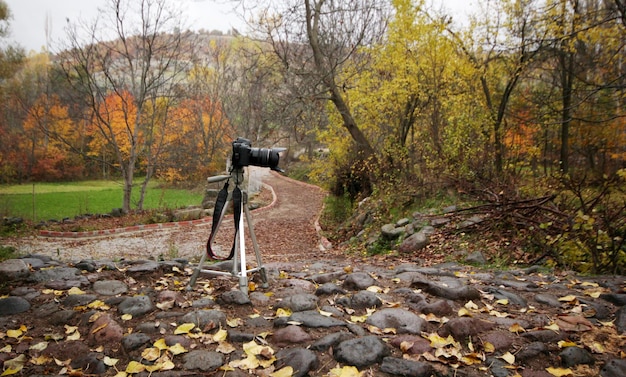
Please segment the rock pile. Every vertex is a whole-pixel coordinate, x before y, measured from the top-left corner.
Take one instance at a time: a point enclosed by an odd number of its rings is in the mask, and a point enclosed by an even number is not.
[[[626,375],[626,284],[621,276],[582,277],[571,275],[556,276],[536,268],[496,272],[452,263],[426,267],[418,264],[379,258],[362,261],[329,260],[306,263],[267,265],[271,288],[261,291],[252,282],[249,297],[235,289],[236,279],[203,276],[191,290],[185,289],[192,269],[185,259],[164,262],[88,260],[65,264],[44,256],[35,255],[0,263],[0,278],[4,295],[0,300],[0,357],[5,373],[35,376],[53,374],[129,376],[197,376],[215,373],[227,376],[263,375],[286,376],[344,376],[358,369],[377,376],[521,376],[525,377],[576,376],[618,377]]]

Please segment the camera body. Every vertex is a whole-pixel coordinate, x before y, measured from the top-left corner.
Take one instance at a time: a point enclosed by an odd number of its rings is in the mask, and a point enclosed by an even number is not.
[[[253,148],[250,140],[238,136],[238,138],[232,142],[232,166],[235,168],[242,168],[250,165],[262,167],[268,167],[272,170],[283,172],[283,170],[278,167],[279,159],[279,153],[285,150],[285,148]]]

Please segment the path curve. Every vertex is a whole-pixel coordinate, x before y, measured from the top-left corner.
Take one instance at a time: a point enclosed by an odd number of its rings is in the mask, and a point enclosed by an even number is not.
[[[60,260],[73,261],[84,259],[155,259],[160,258],[171,259],[179,257],[192,259],[204,252],[212,221],[207,218],[203,220],[110,230],[101,235],[93,233],[91,237],[69,237],[65,234],[45,233],[45,236],[35,236],[14,240],[13,245],[19,253],[48,255]],[[252,211],[254,229],[261,249],[264,262],[275,262],[314,259],[319,251],[320,237],[316,228],[316,222],[321,211],[325,194],[319,187],[291,179],[266,169],[251,169],[251,173],[273,189],[274,201],[268,206]],[[216,243],[228,249],[232,240],[233,225],[232,216],[226,216],[220,228]]]

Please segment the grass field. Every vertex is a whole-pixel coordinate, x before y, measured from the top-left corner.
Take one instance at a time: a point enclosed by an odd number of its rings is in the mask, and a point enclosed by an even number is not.
[[[83,182],[63,183],[42,183],[19,185],[0,185],[0,215],[11,217],[21,217],[25,219],[36,221],[54,219],[61,219],[87,213],[97,214],[110,213],[112,209],[121,207],[123,194],[121,183],[112,181],[87,181]],[[179,208],[191,205],[200,205],[203,197],[203,193],[179,189],[161,188],[157,182],[153,182],[149,186],[144,202],[144,209],[168,209]],[[139,197],[140,186],[135,186],[133,190],[133,196],[131,206],[135,205]]]

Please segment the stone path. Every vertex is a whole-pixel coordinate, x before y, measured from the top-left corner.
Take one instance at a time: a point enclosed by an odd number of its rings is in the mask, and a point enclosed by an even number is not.
[[[1,262],[0,275],[6,296],[0,299],[0,360],[6,373],[29,376],[54,374],[120,376],[242,376],[250,374],[268,376],[355,376],[358,369],[363,376],[590,376],[617,377],[626,375],[626,288],[623,277],[603,277],[551,276],[536,268],[506,271],[485,271],[452,263],[427,267],[391,259],[325,260],[267,264],[270,287],[264,290],[252,283],[249,298],[236,289],[236,280],[204,274],[191,291],[185,288],[192,269],[185,259],[159,262],[144,260],[117,262],[104,259],[65,263],[41,255]],[[215,268],[228,268],[227,261]]]

